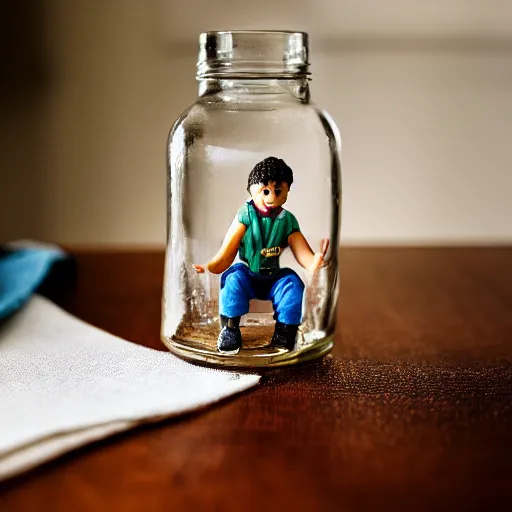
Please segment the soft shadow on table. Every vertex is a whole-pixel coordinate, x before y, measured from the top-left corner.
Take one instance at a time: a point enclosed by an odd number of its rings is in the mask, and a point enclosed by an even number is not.
[[[373,395],[378,394],[408,397],[428,397],[430,401],[457,397],[466,398],[472,396],[489,397],[512,393],[512,364],[506,359],[500,359],[493,362],[483,362],[479,360],[462,360],[458,358],[447,358],[420,362],[404,359],[398,359],[385,361],[368,359],[345,359],[329,355],[321,360],[303,364],[292,368],[281,369],[265,373],[262,378],[262,384],[268,386],[280,386],[285,384],[296,386],[321,387],[331,395]]]

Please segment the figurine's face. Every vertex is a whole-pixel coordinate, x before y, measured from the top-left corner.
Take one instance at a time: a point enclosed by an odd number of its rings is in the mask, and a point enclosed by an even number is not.
[[[252,185],[249,190],[255,205],[261,211],[267,213],[273,208],[277,208],[281,206],[286,202],[289,190],[289,185],[285,182],[277,184],[271,180],[267,185],[261,183]]]

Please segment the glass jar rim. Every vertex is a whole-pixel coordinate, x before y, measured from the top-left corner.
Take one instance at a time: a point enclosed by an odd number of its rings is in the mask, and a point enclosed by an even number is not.
[[[308,58],[309,52],[309,37],[306,32],[286,30],[225,30],[202,32],[199,37],[199,55],[197,65],[197,78],[201,80],[211,78],[306,78],[310,75]]]

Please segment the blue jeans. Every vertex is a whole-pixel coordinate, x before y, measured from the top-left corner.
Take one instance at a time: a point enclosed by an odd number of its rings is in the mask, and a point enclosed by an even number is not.
[[[300,325],[302,313],[302,302],[304,290],[304,284],[297,274],[291,269],[287,268],[280,269],[275,276],[262,276],[251,271],[248,266],[242,263],[236,263],[223,273],[221,277],[219,314],[231,318],[241,316],[249,312],[249,301],[253,299],[272,300],[274,311],[274,318],[279,322],[290,325]]]

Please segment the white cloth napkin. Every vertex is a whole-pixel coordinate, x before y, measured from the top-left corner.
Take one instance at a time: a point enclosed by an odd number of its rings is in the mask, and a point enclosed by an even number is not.
[[[0,326],[0,480],[13,476],[79,446],[146,422],[152,422],[198,409],[256,385],[260,377],[255,375],[232,373],[199,367],[185,362],[169,353],[149,349],[123,340],[78,320],[42,297],[35,295],[24,309]]]

